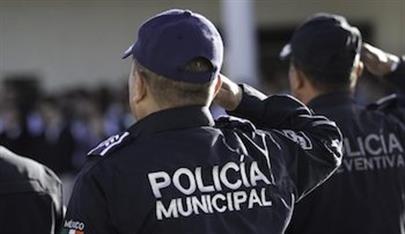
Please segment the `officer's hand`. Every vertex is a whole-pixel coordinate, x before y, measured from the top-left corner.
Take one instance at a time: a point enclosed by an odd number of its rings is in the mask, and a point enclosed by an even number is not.
[[[371,44],[364,43],[362,49],[361,55],[361,59],[365,65],[365,66],[369,72],[370,71],[373,75],[379,76],[383,76],[388,74],[392,72],[395,68],[395,67],[399,62],[399,58],[396,56],[392,54],[387,53],[381,50],[380,49],[370,45]]]
[[[222,85],[213,102],[222,107],[228,111],[232,111],[235,110],[241,101],[242,97],[242,89],[235,83],[225,76],[221,74],[220,73],[220,77],[222,81]]]

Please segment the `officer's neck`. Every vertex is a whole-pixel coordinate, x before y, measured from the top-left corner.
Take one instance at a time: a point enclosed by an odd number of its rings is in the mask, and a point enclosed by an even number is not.
[[[187,106],[186,104],[182,104],[178,105],[179,104],[169,105],[159,105],[156,103],[152,101],[153,102],[149,102],[139,103],[133,110],[133,114],[137,121],[139,121],[154,113],[169,109],[177,108]],[[208,105],[209,104],[205,105],[208,106]]]
[[[354,91],[354,86],[350,87],[337,87],[319,88],[314,85],[310,82],[308,82],[304,85],[300,91],[298,98],[302,102],[307,105],[309,103],[314,99],[320,96],[326,95],[332,93],[338,92],[342,92],[353,93]]]
[[[307,105],[311,100],[321,95],[322,95],[322,91],[316,88],[308,82],[299,89],[294,95],[295,96],[302,102]]]

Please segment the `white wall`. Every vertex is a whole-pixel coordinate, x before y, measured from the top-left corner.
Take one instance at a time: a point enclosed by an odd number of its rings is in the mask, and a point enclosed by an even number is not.
[[[44,77],[45,84],[48,89],[58,90],[62,87],[81,85],[92,85],[103,82],[107,82],[112,85],[125,81],[129,70],[129,62],[120,60],[121,53],[135,40],[135,33],[141,22],[148,17],[162,10],[174,7],[183,8],[188,8],[201,13],[220,24],[220,8],[219,0],[174,0],[170,1],[162,0],[139,1],[121,0],[27,0],[0,0],[0,78],[6,74],[18,71],[36,72]],[[321,11],[328,11],[342,14],[355,21],[368,21],[375,24],[377,44],[393,52],[405,53],[405,0],[268,0],[264,1],[255,1],[255,7],[258,23],[262,26],[276,26],[282,24],[298,23],[311,14]]]
[[[54,0],[44,1],[33,0],[27,1],[8,1],[0,0],[0,76],[18,71],[35,72],[44,77],[45,84],[48,89],[57,89],[62,87],[79,85],[83,86],[103,82],[107,82],[112,85],[119,84],[125,81],[130,68],[129,61],[121,61],[121,55],[136,38],[136,31],[143,20],[160,11],[175,7],[195,9],[207,16],[214,19],[219,17],[218,1],[188,1],[184,0],[172,1],[93,1],[89,0],[61,1]]]
[[[268,1],[256,1],[257,20],[259,24],[269,26],[281,24],[298,24],[314,13],[323,12],[329,12],[346,16],[349,20],[357,22],[369,22],[373,24],[376,35],[376,41],[378,45],[387,50],[398,53],[405,53],[405,0],[272,0]]]

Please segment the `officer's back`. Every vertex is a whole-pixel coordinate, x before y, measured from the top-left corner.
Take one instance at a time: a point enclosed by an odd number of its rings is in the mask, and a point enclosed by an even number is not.
[[[0,233],[9,234],[16,233],[20,234],[29,233],[56,233],[60,226],[63,218],[62,203],[62,186],[60,181],[56,175],[49,169],[33,160],[22,157],[15,154],[0,145]]]
[[[64,226],[64,232],[108,233],[283,233],[293,209],[295,203],[331,175],[340,163],[341,149],[341,135],[335,124],[323,117],[314,115],[301,103],[289,96],[277,96],[267,97],[248,86],[239,86],[219,74],[222,63],[223,47],[221,37],[212,23],[199,14],[181,10],[172,10],[153,17],[141,26],[137,42],[127,50],[125,57],[132,55],[133,62],[129,80],[130,104],[133,114],[139,120],[124,133],[111,137],[89,152],[88,161],[78,177],[69,205]],[[244,119],[225,117],[214,122],[208,108],[216,94],[217,102]]]
[[[326,15],[319,15],[312,18],[301,26],[295,33],[291,42],[291,70],[295,70],[290,77],[293,92],[305,102],[318,114],[322,114],[336,121],[344,136],[344,155],[342,164],[337,173],[317,190],[304,199],[297,206],[287,233],[327,233],[331,234],[352,233],[405,233],[405,204],[403,199],[405,195],[404,150],[405,135],[404,116],[405,102],[398,97],[392,96],[370,106],[363,106],[357,103],[352,96],[352,90],[361,72],[360,51],[362,47],[361,36],[357,29],[347,24],[346,20],[338,16]],[[363,47],[364,61],[368,61],[377,54],[370,53],[376,49],[369,46]],[[403,89],[405,85],[403,77],[393,77],[398,86]],[[403,70],[403,61],[398,68]]]

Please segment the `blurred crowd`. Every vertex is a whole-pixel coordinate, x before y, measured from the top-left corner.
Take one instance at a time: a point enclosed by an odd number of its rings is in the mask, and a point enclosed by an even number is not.
[[[119,88],[101,87],[90,89],[78,88],[52,94],[44,93],[36,79],[17,78],[7,79],[3,82],[0,94],[0,141],[2,145],[21,155],[27,156],[46,165],[59,175],[70,174],[76,174],[85,160],[86,154],[91,148],[96,146],[100,141],[123,130],[135,121],[129,113],[126,87]]]
[[[109,136],[116,134],[130,126],[135,121],[130,113],[128,105],[127,86],[123,84],[120,88],[104,87],[64,89],[61,93],[54,93],[44,92],[36,77],[24,77],[18,76],[4,79],[1,85],[0,96],[0,143],[4,146],[17,153],[31,158],[46,165],[62,177],[66,174],[75,175],[80,169],[85,160],[87,152],[101,141]],[[361,79],[356,94],[357,101],[368,103],[381,97],[388,93],[387,87],[383,86],[374,79]],[[263,87],[265,92],[271,90],[281,92],[288,92],[282,87],[274,87],[274,84],[268,84]],[[224,114],[221,110],[213,109],[213,116]]]

